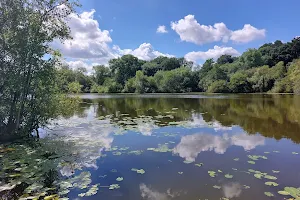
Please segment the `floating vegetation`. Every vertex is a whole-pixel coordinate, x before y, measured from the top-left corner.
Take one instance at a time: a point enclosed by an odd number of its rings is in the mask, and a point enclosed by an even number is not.
[[[264,192],[265,195],[269,197],[273,197],[274,195],[270,192]]]
[[[134,150],[136,151],[132,151],[128,152],[128,154],[141,155],[143,152],[143,150]]]
[[[122,155],[122,152],[117,151],[112,153],[112,154],[116,156],[118,156]]]
[[[219,173],[224,173],[220,170],[218,170]]]
[[[131,171],[134,171],[139,174],[144,174],[145,173],[144,169],[140,169],[132,168]]]
[[[123,147],[118,149],[120,150],[118,151],[125,151],[129,149],[129,147]]]
[[[278,151],[272,151],[275,153],[281,153]]]
[[[248,158],[255,161],[259,160],[261,157],[261,159],[265,159],[266,161],[267,157],[266,156],[252,155],[248,155]]]
[[[269,175],[265,175],[264,178],[272,180],[276,180],[278,179],[274,176]]]
[[[243,184],[244,189],[250,189],[250,186],[244,185]]]
[[[296,155],[300,154],[296,152],[292,152],[292,154]]]
[[[97,194],[98,190],[98,188],[99,184],[95,184],[97,185],[93,185],[86,193],[81,193],[77,196],[83,197],[84,196],[92,196],[96,194]]]
[[[200,167],[204,165],[203,163],[196,163],[195,166]]]
[[[265,182],[265,185],[272,186],[277,186],[280,185],[274,182]]]
[[[123,177],[119,177],[115,180],[120,182],[124,180]]]
[[[213,188],[217,189],[221,189],[221,186],[214,185]]]
[[[232,160],[236,161],[239,161],[239,158],[235,158]]]
[[[300,188],[289,187],[285,187],[283,191],[278,191],[278,193],[282,195],[286,195],[286,196],[288,195],[293,197],[294,198],[296,199],[294,200],[299,200],[300,198]]]
[[[265,154],[269,154],[271,152],[264,152]]]
[[[194,162],[192,161],[186,160],[182,161],[186,164],[189,164]]]
[[[280,173],[280,171],[272,170],[273,173]]]
[[[112,169],[111,171],[110,169],[110,172],[115,173],[118,171],[116,169]]]
[[[255,164],[255,162],[253,161],[246,161],[250,164]]]
[[[178,172],[178,174],[182,175],[184,173],[182,172]]]
[[[216,172],[212,171],[208,171],[209,176],[214,177],[216,176]]]
[[[227,174],[225,174],[225,178],[231,179],[232,177],[233,179],[233,175]]]
[[[109,190],[119,189],[120,188],[119,184],[112,184],[109,186]]]
[[[233,168],[232,169],[232,170],[237,171],[239,169]]]

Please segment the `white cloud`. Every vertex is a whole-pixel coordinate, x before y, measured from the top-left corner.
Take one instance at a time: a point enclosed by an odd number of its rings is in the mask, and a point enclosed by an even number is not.
[[[235,42],[244,43],[263,38],[265,37],[265,29],[260,30],[254,27],[249,24],[244,25],[244,29],[233,31],[228,29],[224,23],[215,23],[213,26],[209,25],[203,25],[199,24],[193,15],[188,15],[176,22],[171,22],[171,27],[180,37],[181,41],[191,42],[200,45],[208,43],[221,41],[226,42],[230,39]]]
[[[83,67],[84,68],[87,70],[87,74],[91,74],[93,71],[93,66],[97,65],[96,63],[90,64],[88,64],[86,63],[81,60],[76,60],[78,61],[71,61],[67,62],[67,64],[71,69],[76,70],[79,68]]]
[[[107,64],[110,59],[116,58],[126,54],[131,54],[141,59],[148,60],[154,59],[159,56],[166,56],[171,57],[172,55],[162,53],[153,49],[152,45],[148,43],[144,43],[140,45],[137,49],[121,49],[115,45],[112,49],[109,44],[113,41],[110,35],[113,31],[113,29],[107,30],[101,30],[98,22],[94,17],[95,12],[94,8],[93,10],[84,12],[79,15],[74,14],[70,14],[67,22],[69,26],[71,31],[71,35],[73,39],[67,40],[62,43],[58,40],[55,40],[52,45],[55,49],[59,49],[66,59],[71,60],[66,63],[73,69],[77,69],[80,67],[85,67],[90,75],[93,71],[92,67],[95,64],[87,64],[93,62],[99,64]]]
[[[235,197],[239,197],[241,195],[242,191],[242,186],[238,183],[230,183],[223,186],[223,191],[224,195],[226,198],[230,198],[230,199]]]
[[[174,198],[180,196],[180,192],[172,192],[170,188],[165,192],[160,192],[156,190],[155,190],[148,186],[143,183],[141,183],[140,186],[140,190],[142,199],[151,200],[169,200]]]
[[[257,146],[264,145],[265,141],[264,137],[257,135],[238,134],[231,137],[227,134],[220,135],[200,134],[194,134],[192,135],[187,135],[182,137],[180,143],[173,149],[173,153],[177,154],[181,157],[188,161],[194,162],[199,154],[204,151],[213,151],[218,154],[224,154],[230,146],[234,145],[235,146],[240,146],[244,148],[244,150],[249,150],[253,149]]]
[[[244,29],[233,31],[231,36],[230,39],[235,42],[240,43],[247,43],[254,40],[262,39],[264,38],[266,34],[266,30],[264,29],[262,29],[260,30],[254,27],[249,24],[245,24],[243,28]]]
[[[162,25],[158,26],[156,33],[168,33],[167,29],[166,31],[166,26]]]
[[[225,54],[235,56],[239,56],[240,54],[237,50],[231,47],[221,47],[216,45],[213,49],[210,49],[207,51],[206,52],[202,51],[195,52],[195,51],[187,53],[185,56],[185,57],[187,60],[195,62],[199,60],[206,60],[211,58],[216,59]]]
[[[173,55],[167,54],[162,53],[153,49],[153,46],[149,43],[143,43],[137,48],[133,50],[131,49],[120,49],[120,47],[115,45],[113,48],[113,49],[117,51],[119,55],[122,55],[131,54],[139,58],[140,59],[147,60],[151,60],[155,58],[160,56],[173,57]]]
[[[90,12],[82,12],[79,16],[73,13],[69,15],[68,20],[68,24],[70,28],[71,32],[72,40],[67,40],[62,43],[60,41],[56,40],[53,45],[54,47],[59,49],[65,57],[77,59],[97,59],[103,63],[108,61],[108,60],[117,56],[111,49],[108,44],[112,42],[112,38],[110,36],[110,32],[107,30],[100,30],[98,21],[94,19],[95,10],[91,10]]]

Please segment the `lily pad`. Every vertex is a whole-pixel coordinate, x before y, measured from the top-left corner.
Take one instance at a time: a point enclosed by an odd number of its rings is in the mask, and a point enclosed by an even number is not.
[[[203,163],[198,163],[194,165],[200,167],[204,165]]]
[[[280,171],[272,170],[273,173],[280,173]]]
[[[265,185],[272,186],[277,186],[280,185],[274,182],[265,182]]]
[[[292,152],[292,154],[296,155],[300,154],[296,152]]]
[[[278,179],[274,176],[269,175],[265,175],[264,178],[272,180],[276,180]]]
[[[236,161],[239,161],[239,158],[235,158],[232,160]]]
[[[182,175],[184,173],[182,172],[178,172],[178,174]]]
[[[120,188],[119,184],[113,184],[109,186],[109,189],[112,190]]]
[[[233,179],[233,175],[227,174],[226,173],[225,178],[231,179],[232,177]]]
[[[221,186],[214,185],[213,188],[217,189],[221,189]]]
[[[115,180],[118,181],[120,181],[118,182],[123,181],[123,177],[119,177]]]
[[[255,164],[255,162],[253,161],[248,161],[249,164]]]
[[[273,197],[274,195],[270,192],[264,192],[265,195],[269,197]]]
[[[212,171],[208,171],[209,176],[214,177],[216,176],[216,172]]]

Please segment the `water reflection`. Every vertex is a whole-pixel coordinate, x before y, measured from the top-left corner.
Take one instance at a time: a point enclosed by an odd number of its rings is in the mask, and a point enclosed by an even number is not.
[[[179,199],[220,199],[221,197],[251,200],[242,184],[251,185],[251,193],[259,199],[266,199],[260,188],[277,194],[277,190],[265,186],[266,180],[258,179],[247,170],[251,168],[276,177],[280,187],[289,186],[297,186],[297,168],[300,164],[297,158],[300,147],[296,143],[300,142],[300,111],[299,96],[249,95],[236,95],[207,97],[194,95],[184,96],[149,96],[134,96],[120,96],[109,98],[92,98],[84,99],[71,109],[61,113],[61,116],[53,121],[49,128],[40,131],[41,139],[33,143],[17,143],[0,145],[0,199],[18,199],[23,194],[42,198],[43,194],[60,196],[71,199],[126,199],[164,200]],[[255,160],[255,165],[249,165],[249,155],[258,155],[265,158]],[[216,173],[215,177],[209,176],[208,171]],[[279,170],[280,174],[274,174],[273,170]],[[226,178],[225,174],[231,174],[232,178]],[[290,140],[278,140],[286,137]],[[278,142],[268,138],[276,138]]]
[[[242,192],[242,188],[241,184],[237,183],[229,183],[225,185],[223,185],[222,189],[225,197],[230,199],[235,197],[239,197],[240,196]]]
[[[220,136],[218,135],[214,135],[201,133],[199,134],[188,135],[182,137],[180,143],[175,147],[173,151],[175,154],[179,154],[180,157],[185,158],[185,160],[194,162],[198,155],[200,153],[204,151],[213,151],[218,154],[224,154],[229,147],[233,145],[242,147],[246,150],[250,150],[254,148],[259,145],[264,145],[264,141],[265,141],[264,137],[257,135],[253,135],[241,134],[230,136],[228,134],[224,134]]]

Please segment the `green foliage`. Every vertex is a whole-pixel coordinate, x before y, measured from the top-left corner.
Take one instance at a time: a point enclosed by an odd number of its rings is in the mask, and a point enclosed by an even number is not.
[[[81,92],[81,88],[84,86],[80,85],[80,83],[78,82],[72,82],[68,84],[68,92],[73,93],[80,93]]]
[[[248,77],[245,73],[241,72],[237,72],[230,77],[229,88],[230,88],[232,92],[237,93],[244,93],[251,92],[251,86],[247,79],[248,79]]]
[[[214,81],[208,88],[207,92],[214,93],[228,93],[230,90],[227,85],[228,85],[227,81],[223,80],[216,80],[218,81]]]
[[[51,50],[49,46],[56,39],[70,39],[70,30],[66,23],[66,18],[73,12],[77,3],[73,1],[55,0],[48,1],[28,0],[1,0],[1,9],[0,22],[1,26],[0,33],[0,127],[0,133],[4,132],[7,134],[19,132],[23,132],[27,134],[33,129],[37,128],[48,120],[55,109],[56,105],[57,89],[56,69],[60,66],[59,58],[60,54],[56,51]],[[64,4],[65,8],[58,11],[57,6]],[[47,54],[49,55],[49,60],[43,57]]]

